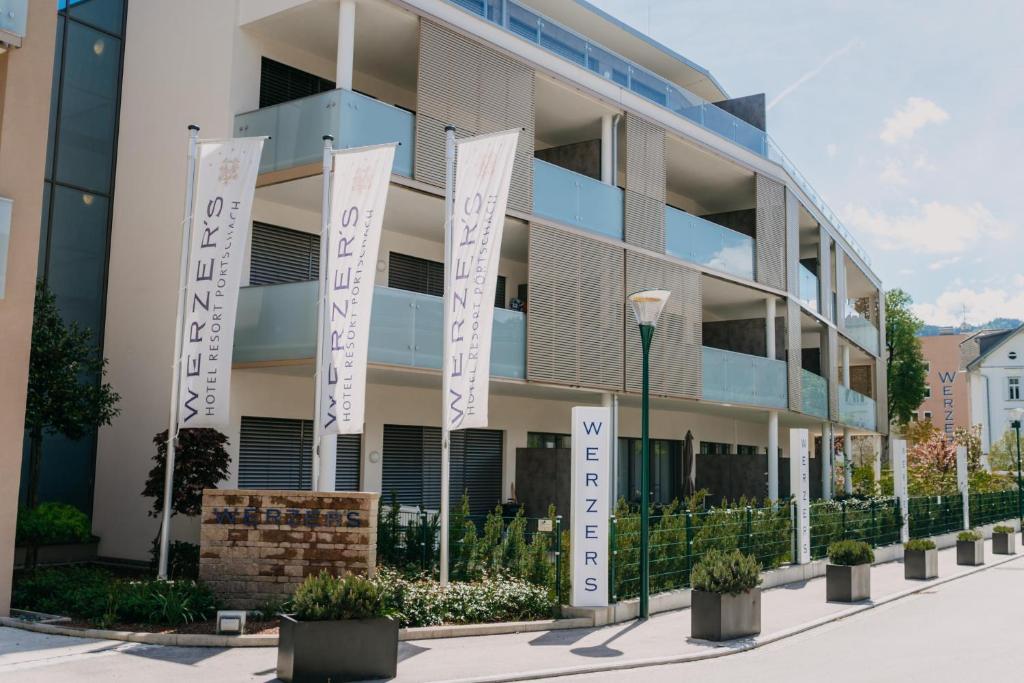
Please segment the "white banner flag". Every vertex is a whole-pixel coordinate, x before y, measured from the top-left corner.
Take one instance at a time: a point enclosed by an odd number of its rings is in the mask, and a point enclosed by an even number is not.
[[[389,144],[360,149],[333,151],[333,171],[326,268],[322,286],[326,286],[326,304],[323,331],[324,359],[320,369],[321,413],[321,434],[359,434],[363,432],[368,345],[375,275],[383,219],[396,145]]]
[[[495,294],[505,213],[519,131],[513,130],[464,140],[456,143],[456,174],[450,242],[451,250],[445,294],[448,319],[444,339],[447,368],[448,397],[445,401],[445,421],[450,430],[487,426],[491,343]]]
[[[264,138],[240,138],[230,140],[199,142],[197,153],[197,161],[186,285],[178,407],[178,428],[226,428],[229,422],[229,403],[234,332],[239,287],[250,229],[252,203]]]

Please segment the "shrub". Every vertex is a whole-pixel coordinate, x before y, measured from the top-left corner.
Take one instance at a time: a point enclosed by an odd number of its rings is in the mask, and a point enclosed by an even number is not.
[[[380,590],[377,584],[363,577],[352,575],[344,577],[333,576],[324,569],[319,574],[309,576],[296,590],[292,603],[296,619],[303,621],[334,621],[354,619],[362,619],[385,616]]]
[[[962,531],[957,535],[957,541],[970,542],[974,542],[982,540],[983,536],[980,532],[974,529]]]
[[[715,549],[708,551],[694,568],[692,574],[692,584],[695,589],[714,593],[736,595],[746,592],[758,586],[761,582],[760,572],[761,566],[754,557],[735,550],[725,552]]]
[[[168,577],[173,580],[182,579],[198,580],[199,572],[199,566],[200,548],[198,544],[179,541],[173,541],[170,545],[168,551]],[[159,560],[159,538],[155,538],[152,543],[150,553],[151,557],[150,566],[151,570],[156,572]]]
[[[935,543],[930,539],[913,539],[904,544],[905,550],[912,551],[923,551],[935,549],[936,547]]]
[[[997,525],[993,527],[993,533],[1006,534],[1012,534],[1016,532],[1012,527],[1005,525]]]
[[[865,564],[869,564],[874,561],[874,555],[870,546],[862,541],[845,540],[834,542],[828,546],[827,552],[830,562],[835,565],[851,566]]]
[[[56,502],[45,502],[34,508],[20,508],[18,512],[16,536],[16,545],[85,542],[92,540],[91,525],[89,517],[75,506]]]

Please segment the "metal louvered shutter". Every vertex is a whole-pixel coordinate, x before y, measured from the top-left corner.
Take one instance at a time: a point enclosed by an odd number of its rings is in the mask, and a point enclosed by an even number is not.
[[[335,487],[335,491],[360,491],[361,456],[361,434],[346,434],[337,436]]]
[[[790,189],[784,187],[786,219],[786,262],[787,284],[786,289],[795,297],[800,298],[799,265],[801,256],[800,251],[800,202]]]
[[[819,312],[828,320],[833,320],[832,313],[832,290],[831,238],[824,229],[819,228]]]
[[[261,62],[260,97],[260,108],[267,107],[322,92],[335,89],[335,83],[331,81],[268,58],[262,56]]]
[[[389,252],[388,286],[392,288],[421,293],[441,297],[444,292],[444,263],[394,252]],[[499,275],[497,279],[495,297],[495,306],[499,308],[505,308],[506,277]]]
[[[319,277],[320,235],[261,223],[254,223],[252,231],[249,285],[266,285],[315,280]]]
[[[453,487],[452,506],[460,502],[463,488],[467,493],[470,513],[476,515],[483,515],[493,510],[501,501],[503,433],[497,430],[470,429],[452,432],[452,463],[453,483],[456,466],[456,453],[461,466],[461,473],[462,486],[457,493]]]
[[[786,270],[786,211],[785,186],[757,173],[755,186],[756,202],[755,232],[756,244],[756,279],[759,283],[782,290],[786,288],[787,281]]]
[[[312,421],[292,419],[242,416],[239,444],[239,489],[309,490],[311,486]]]
[[[802,411],[802,358],[801,311],[799,303],[794,298],[787,298],[787,358],[788,398],[790,410],[797,412]]]
[[[432,501],[426,499],[424,488],[424,447],[423,428],[418,426],[390,425],[385,424],[383,432],[382,481],[382,498],[387,504],[396,499],[400,505],[414,506],[421,505],[427,507],[436,506],[439,497]]]
[[[664,235],[665,231],[664,218],[666,198],[665,129],[631,113],[627,113],[625,119],[625,152],[624,237],[626,242],[658,253],[665,253]]]

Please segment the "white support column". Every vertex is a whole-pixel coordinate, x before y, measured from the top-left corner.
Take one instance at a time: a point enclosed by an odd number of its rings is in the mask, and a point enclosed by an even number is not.
[[[873,468],[874,480],[876,483],[880,483],[881,477],[882,453],[883,449],[883,438],[880,434],[872,438],[875,442]]]
[[[355,0],[340,0],[336,69],[336,88],[351,90],[353,86],[354,55],[355,15]]]
[[[969,495],[968,478],[967,455],[967,448],[963,446],[957,446],[956,451],[957,484],[962,500],[963,518],[964,530],[972,529],[969,516]]]
[[[613,138],[614,134],[613,125],[613,115],[607,114],[602,116],[601,121],[601,165],[600,169],[601,173],[601,182],[608,185],[615,185],[614,171],[612,167],[613,157]]]
[[[778,411],[770,411],[768,414],[768,451],[767,455],[768,471],[768,498],[773,501],[779,499],[779,475],[778,436]],[[791,494],[792,492],[792,482],[791,484]]]
[[[337,434],[325,434],[320,437],[318,446],[319,450],[319,465],[317,491],[326,492],[334,492],[336,488],[337,442]]]
[[[853,494],[853,482],[852,471],[853,467],[852,450],[852,437],[849,428],[844,427],[843,436],[843,456],[844,478],[844,491],[847,496]]]
[[[822,466],[822,498],[825,500],[831,500],[833,496],[833,482],[832,461],[834,452],[832,426],[831,422],[822,422],[821,448]]]
[[[765,314],[766,358],[772,359],[776,359],[776,339],[775,330],[776,308],[776,298],[773,296],[766,299]]]
[[[894,494],[899,501],[901,516],[901,542],[906,543],[909,539],[909,501],[907,467],[907,445],[905,440],[897,439],[890,439],[890,460],[893,473]]]
[[[851,389],[850,368],[850,347],[846,344],[842,344],[842,384],[846,387]]]

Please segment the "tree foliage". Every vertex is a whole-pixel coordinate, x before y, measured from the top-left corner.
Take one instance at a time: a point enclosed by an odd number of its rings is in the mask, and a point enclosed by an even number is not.
[[[202,513],[202,490],[214,487],[227,477],[230,457],[225,447],[228,442],[228,437],[214,429],[204,428],[179,430],[175,453],[172,513],[193,517]],[[159,516],[163,510],[168,431],[164,430],[153,438],[157,451],[153,458],[155,465],[149,472],[142,495],[154,498],[150,516]]]
[[[927,372],[920,342],[917,336],[924,322],[914,314],[910,308],[913,301],[909,294],[899,288],[887,292],[885,305],[886,317],[887,380],[888,388],[888,410],[890,421],[902,426],[910,421],[925,397]]]
[[[1013,429],[1006,430],[999,440],[992,443],[989,454],[989,461],[991,469],[998,472],[1016,472],[1018,445],[1024,453],[1024,437],[1019,445],[1016,441],[1016,435]]]
[[[39,472],[43,455],[42,446],[44,434],[61,435],[72,440],[79,440],[93,429],[110,423],[119,413],[119,396],[104,380],[107,362],[99,353],[90,330],[80,328],[74,321],[66,325],[59,314],[55,298],[41,280],[36,288],[25,418],[25,427],[30,443],[27,508],[35,508],[38,503]]]

